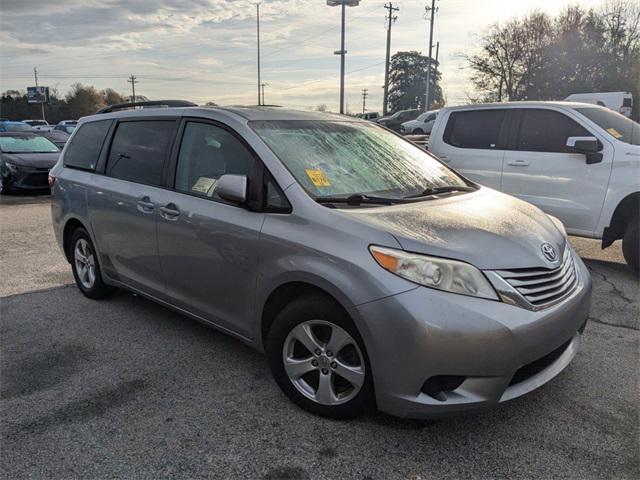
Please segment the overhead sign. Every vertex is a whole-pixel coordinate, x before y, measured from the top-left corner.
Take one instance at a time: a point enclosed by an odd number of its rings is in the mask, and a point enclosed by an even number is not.
[[[39,86],[35,87],[27,87],[27,97],[28,103],[32,104],[37,103],[49,103],[49,87]]]

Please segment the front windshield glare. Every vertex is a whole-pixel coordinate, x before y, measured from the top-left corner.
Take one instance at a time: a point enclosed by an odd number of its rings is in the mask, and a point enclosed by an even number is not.
[[[343,121],[253,121],[250,125],[280,159],[303,187],[315,198],[347,196],[357,194],[372,195],[390,198],[400,198],[419,195],[426,190],[439,187],[458,186],[463,187],[467,185],[463,179],[422,150],[391,133],[373,124]]]
[[[60,150],[54,144],[44,137],[32,136],[34,137],[18,137],[4,136],[0,138],[0,151],[7,153],[50,153],[57,152]]]

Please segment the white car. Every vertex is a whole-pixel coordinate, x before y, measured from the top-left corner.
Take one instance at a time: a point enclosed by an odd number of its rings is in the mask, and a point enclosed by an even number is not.
[[[415,119],[403,123],[400,128],[400,133],[407,134],[414,134],[418,135],[425,134],[430,134],[434,123],[438,114],[439,110],[432,110],[434,111],[429,111],[422,114]]]
[[[440,111],[429,140],[429,150],[442,160],[474,181],[530,202],[563,222],[569,234],[603,240],[601,247],[605,248],[621,238],[625,260],[636,273],[640,270],[638,225],[640,212],[640,124],[606,108],[590,104],[562,102],[512,102],[444,108]]]

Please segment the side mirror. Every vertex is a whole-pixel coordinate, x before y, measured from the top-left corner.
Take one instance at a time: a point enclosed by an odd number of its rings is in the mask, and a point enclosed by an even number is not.
[[[587,164],[593,164],[601,162],[604,156],[600,152],[603,147],[600,141],[596,137],[590,136],[576,136],[574,137],[568,137],[566,143],[567,148],[570,152],[581,153],[585,154]]]
[[[221,176],[218,180],[215,189],[215,193],[222,199],[235,204],[242,204],[246,202],[248,189],[248,179],[246,175],[239,175],[227,174]]]

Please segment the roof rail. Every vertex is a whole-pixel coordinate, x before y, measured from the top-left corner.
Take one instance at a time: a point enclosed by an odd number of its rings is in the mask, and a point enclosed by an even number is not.
[[[96,114],[101,114],[110,113],[115,111],[133,107],[193,107],[198,105],[189,101],[179,100],[159,100],[157,101],[129,102],[110,105],[97,111]]]

